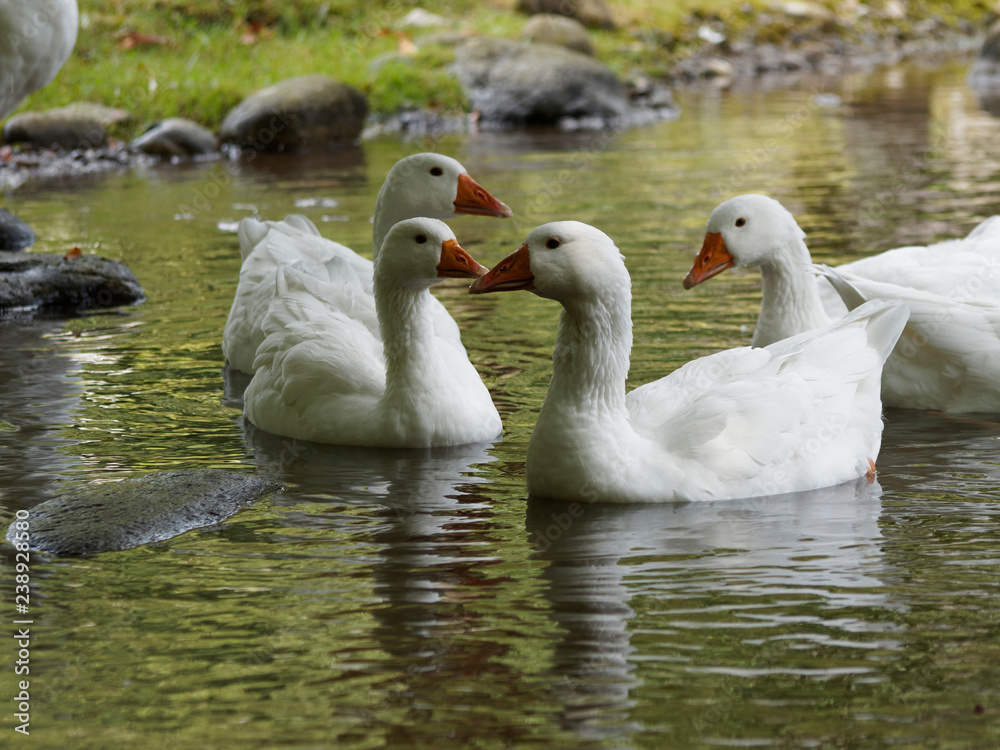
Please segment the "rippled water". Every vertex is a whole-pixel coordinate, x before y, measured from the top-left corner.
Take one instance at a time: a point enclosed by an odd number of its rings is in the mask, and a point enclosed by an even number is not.
[[[219,343],[240,265],[234,223],[254,211],[269,219],[301,211],[346,245],[367,248],[374,195],[391,163],[404,154],[431,147],[452,154],[518,214],[513,222],[464,217],[451,222],[464,246],[487,266],[507,255],[534,224],[562,217],[588,221],[615,236],[633,274],[636,339],[631,379],[637,384],[665,374],[694,356],[748,342],[759,304],[759,278],[751,271],[730,272],[689,293],[680,289],[712,207],[737,192],[769,192],[796,213],[817,260],[838,262],[900,245],[958,236],[1000,208],[1000,121],[979,109],[958,65],[935,70],[896,67],[869,77],[801,85],[777,92],[680,92],[681,120],[611,134],[503,133],[409,143],[378,142],[341,154],[174,166],[92,177],[66,185],[28,184],[4,200],[41,235],[40,250],[63,251],[74,245],[128,262],[149,294],[138,307],[72,320],[0,325],[0,417],[18,430],[0,430],[0,489],[5,520],[68,486],[180,467],[218,467],[257,472],[283,482],[286,489],[220,525],[139,549],[82,559],[33,558],[32,735],[35,747],[433,747],[697,748],[701,747],[988,748],[1000,747],[1000,462],[1000,422],[889,411],[877,484],[734,502],[636,507],[571,506],[525,501],[523,463],[528,436],[547,384],[558,313],[557,305],[524,293],[470,298],[459,285],[440,290],[500,408],[507,430],[497,445],[424,452],[347,450],[273,438],[243,424],[237,384],[224,381]],[[7,645],[0,683],[13,696],[13,658]],[[840,106],[818,105],[816,93],[840,93]]]

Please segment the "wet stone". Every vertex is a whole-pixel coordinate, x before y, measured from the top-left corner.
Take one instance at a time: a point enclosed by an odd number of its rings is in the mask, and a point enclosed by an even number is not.
[[[34,244],[36,238],[32,229],[24,221],[0,208],[0,251],[20,251]]]
[[[153,125],[132,142],[132,147],[141,152],[166,158],[181,158],[213,154],[219,152],[219,140],[213,132],[196,122],[182,118],[169,118]]]
[[[144,298],[143,290],[131,270],[122,263],[94,256],[83,255],[72,257],[53,254],[0,252],[0,316],[29,312],[43,312],[49,314],[77,314],[83,311],[135,303]]]
[[[499,39],[475,38],[459,46],[452,70],[458,77],[475,109],[480,112],[480,122],[511,125],[555,125],[565,118],[611,121],[628,114],[630,106],[625,86],[610,69],[590,57],[563,47]]]
[[[85,555],[129,549],[144,544],[166,540],[187,531],[221,522],[246,505],[278,489],[279,485],[249,474],[218,470],[187,470],[149,474],[140,478],[92,485],[78,490],[72,490],[30,509],[30,548],[58,555]],[[7,529],[7,540],[13,542],[14,525]]]

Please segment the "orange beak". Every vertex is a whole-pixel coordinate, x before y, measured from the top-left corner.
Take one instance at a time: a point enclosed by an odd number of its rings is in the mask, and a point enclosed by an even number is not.
[[[533,283],[534,277],[531,271],[528,246],[524,243],[519,249],[500,262],[484,276],[473,282],[469,289],[470,294],[479,294],[493,292],[521,290],[530,290],[534,288]]]
[[[467,174],[459,174],[457,192],[453,205],[456,214],[482,215],[503,218],[511,217],[513,213],[507,205],[497,200]]]
[[[487,273],[488,269],[477,262],[460,246],[456,240],[450,239],[442,243],[441,257],[437,267],[438,277],[445,278],[469,278],[478,279]]]
[[[708,232],[705,236],[702,248],[691,269],[683,281],[683,288],[689,289],[698,284],[715,276],[734,265],[734,259],[727,249],[721,233],[714,233]]]

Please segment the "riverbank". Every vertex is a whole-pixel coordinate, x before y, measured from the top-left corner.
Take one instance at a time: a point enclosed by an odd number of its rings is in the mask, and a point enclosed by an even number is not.
[[[528,17],[517,5],[537,5],[523,0],[492,0],[486,3],[440,0],[423,4],[429,14],[413,15],[410,3],[371,4],[320,0],[263,0],[225,5],[204,0],[124,0],[111,4],[95,0],[80,0],[81,26],[75,51],[53,83],[28,98],[17,111],[46,109],[84,100],[125,109],[132,115],[112,135],[131,140],[151,123],[167,117],[185,117],[217,131],[226,113],[250,93],[289,77],[322,72],[365,93],[375,123],[406,112],[422,111],[446,118],[470,113],[470,102],[455,77],[446,70],[455,53],[447,41],[459,34],[517,38]],[[826,70],[893,59],[926,48],[965,50],[974,47],[997,12],[992,3],[888,0],[868,5],[854,1],[805,2],[798,0],[689,0],[668,4],[640,1],[608,4],[612,26],[588,28],[596,59],[613,70],[629,86],[643,86],[652,81],[673,85],[708,79],[743,79],[769,73],[811,69]],[[578,0],[562,7],[589,5]]]

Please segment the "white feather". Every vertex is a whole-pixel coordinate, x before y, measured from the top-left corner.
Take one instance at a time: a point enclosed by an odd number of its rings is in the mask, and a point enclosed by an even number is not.
[[[527,464],[528,491],[541,497],[618,502],[694,501],[780,494],[836,485],[865,475],[879,452],[882,428],[879,381],[883,364],[907,319],[906,306],[894,301],[872,301],[837,322],[763,348],[736,348],[690,362],[670,375],[624,394],[631,344],[630,297],[627,271],[613,242],[599,230],[574,222],[557,222],[537,228],[526,238],[535,293],[561,301],[564,311],[557,340],[552,381],[529,445]]]
[[[302,215],[290,215],[283,221],[263,221],[250,217],[240,221],[238,233],[242,263],[238,285],[223,334],[222,348],[231,368],[252,374],[257,350],[264,338],[262,323],[273,297],[275,276],[278,266],[303,260],[321,264],[332,258],[341,258],[353,267],[369,295],[372,291],[372,261],[341,244],[322,237],[313,223]],[[440,154],[422,153],[404,158],[394,165],[379,193],[374,212],[373,241],[373,257],[391,227],[399,221],[415,217],[449,218],[456,213],[455,202],[460,180],[468,178],[465,168],[456,160]],[[437,335],[465,354],[457,325],[443,306],[435,300],[430,303]]]
[[[333,258],[320,265],[304,261],[277,267],[273,297],[262,326],[265,337],[257,352],[254,376],[244,395],[245,414],[253,424],[268,432],[298,439],[335,444],[381,447],[430,447],[482,442],[495,438],[501,431],[500,419],[489,393],[466,355],[434,334],[430,286],[438,281],[436,268],[444,241],[455,237],[444,223],[431,219],[414,219],[397,224],[387,236],[375,267],[374,297],[369,283],[347,259]],[[422,233],[429,241],[414,246],[412,237]]]
[[[910,310],[910,319],[885,367],[882,380],[882,399],[887,406],[941,410],[948,412],[1000,412],[1000,216],[991,217],[972,230],[967,237],[923,247],[900,248],[831,269],[820,269],[830,283],[820,282],[812,275],[804,235],[789,212],[775,200],[759,195],[746,195],[728,200],[714,210],[706,231],[720,234],[736,265],[760,265],[763,288],[762,308],[752,344],[765,345],[833,321],[865,299],[894,299],[904,301]]]

